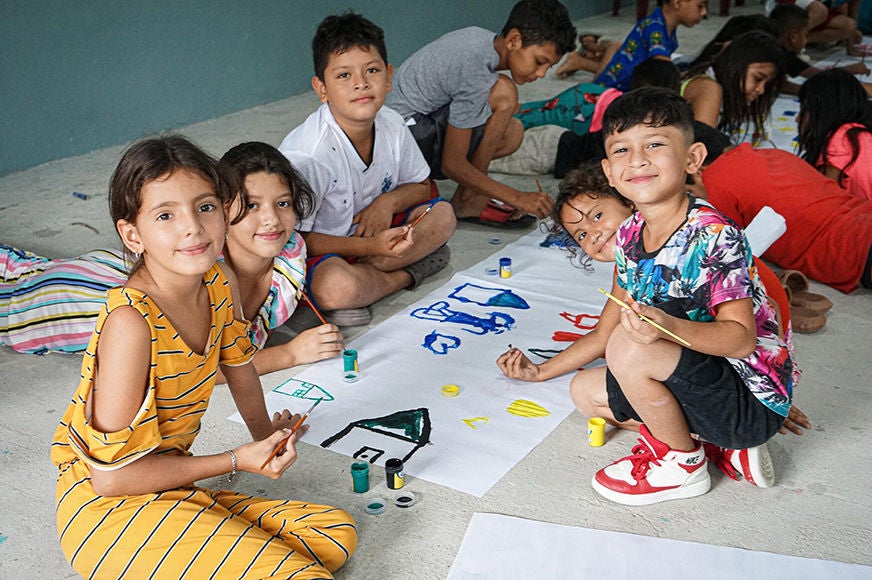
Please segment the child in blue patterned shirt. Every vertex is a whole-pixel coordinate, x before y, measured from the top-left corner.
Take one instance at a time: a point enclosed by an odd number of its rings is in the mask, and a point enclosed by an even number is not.
[[[601,73],[594,79],[594,83],[624,91],[629,90],[630,79],[634,66],[651,58],[669,59],[678,46],[676,30],[679,25],[691,27],[699,23],[707,12],[707,0],[658,0],[658,6],[653,13],[638,22]]]

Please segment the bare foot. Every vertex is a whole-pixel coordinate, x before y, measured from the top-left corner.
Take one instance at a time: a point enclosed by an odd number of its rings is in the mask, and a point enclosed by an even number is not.
[[[555,72],[555,76],[559,79],[563,79],[583,68],[586,60],[578,52],[574,51],[567,54],[566,58],[559,68]]]
[[[459,186],[450,200],[457,218],[478,217],[488,202],[488,198],[484,196],[471,193],[461,186]]]
[[[846,48],[846,52],[848,56],[860,56],[858,57],[872,56],[872,48],[868,45],[864,45],[856,44],[854,45],[848,45]]]

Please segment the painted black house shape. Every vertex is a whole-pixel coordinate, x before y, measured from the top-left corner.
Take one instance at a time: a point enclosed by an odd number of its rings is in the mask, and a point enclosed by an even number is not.
[[[401,458],[405,463],[418,449],[430,443],[431,426],[428,408],[401,411],[385,416],[355,421],[337,433],[321,442],[321,446],[327,448],[344,438],[349,437],[356,441],[361,441],[361,445],[352,456],[357,459],[366,460],[370,463],[374,463],[383,456]]]

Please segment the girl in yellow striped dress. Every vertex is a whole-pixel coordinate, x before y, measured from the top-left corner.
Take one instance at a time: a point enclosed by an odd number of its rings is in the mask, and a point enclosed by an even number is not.
[[[342,509],[293,501],[269,500],[224,490],[202,489],[194,481],[229,473],[228,482],[237,471],[260,472],[260,466],[288,430],[274,428],[267,413],[257,372],[250,361],[254,351],[240,307],[232,271],[215,263],[224,242],[225,228],[222,206],[229,194],[212,158],[185,139],[177,136],[144,140],[127,149],[110,181],[110,212],[126,249],[136,255],[136,264],[126,286],[111,289],[84,357],[80,383],[54,436],[51,456],[59,471],[57,489],[57,523],[62,549],[76,571],[87,578],[332,578],[331,572],[341,567],[357,546],[354,520]],[[254,441],[223,453],[194,457],[189,451],[210,398],[219,364]],[[296,460],[295,443],[303,428],[290,437],[283,453],[271,460],[261,472],[275,480]]]

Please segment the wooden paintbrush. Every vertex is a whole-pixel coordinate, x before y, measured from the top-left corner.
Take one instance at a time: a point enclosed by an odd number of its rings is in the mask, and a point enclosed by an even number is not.
[[[262,471],[268,463],[280,453],[287,443],[290,438],[304,422],[309,415],[314,409],[323,399],[319,398],[300,418],[292,428],[291,433],[280,441],[269,456],[260,467]]]
[[[306,301],[310,306],[313,311],[321,322],[323,324],[327,324],[327,322],[306,292],[301,287],[300,290],[301,295]]]
[[[685,345],[689,347],[692,345],[689,342],[678,336],[644,315],[636,313],[640,319],[650,324],[659,330]],[[632,311],[632,308],[626,303],[605,290],[599,288],[597,289],[608,298],[622,307]]]
[[[435,205],[431,203],[431,205],[422,213],[410,224],[410,228],[414,228]],[[408,231],[392,242],[389,249],[392,250],[403,240],[406,239]]]

